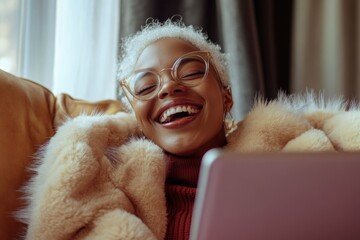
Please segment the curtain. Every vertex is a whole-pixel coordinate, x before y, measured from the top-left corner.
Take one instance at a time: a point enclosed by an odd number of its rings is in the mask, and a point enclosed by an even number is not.
[[[54,66],[54,83],[53,90],[55,94],[65,92],[77,98],[81,98],[92,101],[99,100],[106,98],[114,99],[116,96],[116,67],[118,43],[119,7],[119,1],[115,0],[100,1],[96,0],[63,0],[57,2],[56,32]]]
[[[31,1],[13,0],[0,0],[0,68],[13,74],[37,81],[47,87],[51,89],[53,72],[54,41],[55,15],[55,0],[35,0]]]
[[[116,76],[119,22],[119,0],[106,0],[102,1],[94,0],[63,0],[59,1],[53,0],[33,0],[29,1],[19,0],[0,0],[0,68],[14,74],[37,82],[51,90],[56,94],[63,92],[78,98],[89,100],[116,99]]]
[[[254,7],[251,1],[242,1],[231,0],[227,1],[219,1],[219,8],[221,16],[221,35],[223,40],[224,50],[229,53],[230,63],[229,67],[234,105],[232,110],[233,114],[236,118],[241,118],[249,109],[252,104],[253,98],[256,93],[264,94],[264,75],[262,71],[262,65],[260,49],[258,44],[259,42],[259,35],[256,29],[256,19]]]
[[[360,2],[356,0],[319,0],[315,1],[307,0],[297,0],[295,3],[292,58],[293,63],[292,68],[291,91],[296,92],[303,91],[308,88],[323,90],[325,95],[330,96],[343,96],[348,99],[355,99],[359,100],[360,92]]]

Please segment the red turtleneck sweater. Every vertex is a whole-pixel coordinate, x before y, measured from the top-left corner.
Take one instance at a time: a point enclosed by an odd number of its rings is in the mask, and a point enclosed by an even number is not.
[[[187,240],[189,237],[192,213],[195,198],[198,179],[201,161],[200,159],[182,158],[183,159],[174,158],[168,155],[167,164],[166,195],[167,202],[168,222],[166,237],[167,240]]]

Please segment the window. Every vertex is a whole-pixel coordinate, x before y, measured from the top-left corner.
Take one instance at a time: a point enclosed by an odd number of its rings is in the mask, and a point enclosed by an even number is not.
[[[20,16],[21,18],[20,9],[20,0],[2,0],[0,3],[0,68],[4,70],[14,74],[18,74],[18,63],[17,63],[19,52],[19,43],[18,41],[20,37]]]
[[[0,13],[1,18],[0,33],[0,68],[22,77],[38,82],[48,88],[56,94],[63,92],[70,94],[74,97],[89,100],[98,100],[116,97],[116,65],[118,41],[119,4],[118,0],[99,1],[95,0],[64,0],[60,1],[52,0],[1,0]]]

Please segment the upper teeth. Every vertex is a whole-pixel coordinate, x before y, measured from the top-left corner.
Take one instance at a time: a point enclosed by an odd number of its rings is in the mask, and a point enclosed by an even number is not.
[[[171,107],[162,113],[162,114],[159,119],[160,119],[160,123],[162,123],[166,121],[168,117],[176,113],[185,112],[189,113],[190,114],[198,113],[199,111],[199,109],[192,106],[174,106],[176,107]]]

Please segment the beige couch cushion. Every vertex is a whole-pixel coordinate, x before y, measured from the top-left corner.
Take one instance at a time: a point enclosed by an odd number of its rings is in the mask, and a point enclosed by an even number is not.
[[[54,133],[57,127],[62,123],[65,117],[63,116],[74,117],[81,113],[90,113],[95,111],[110,114],[123,110],[122,106],[118,101],[108,100],[96,102],[88,102],[72,98],[64,93],[57,98],[48,90],[42,86],[31,81],[19,78],[0,70],[0,197],[1,201],[0,208],[0,233],[1,239],[12,239],[19,238],[22,232],[24,226],[13,217],[15,211],[19,209],[24,203],[20,189],[29,178],[31,174],[27,169],[33,160],[35,154],[39,147],[45,143]]]

